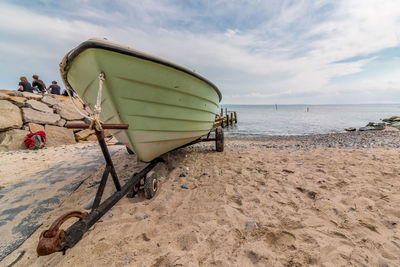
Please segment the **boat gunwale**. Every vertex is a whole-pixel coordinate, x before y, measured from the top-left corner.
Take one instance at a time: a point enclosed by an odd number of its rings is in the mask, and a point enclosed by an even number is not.
[[[67,76],[69,70],[70,64],[77,56],[83,52],[88,49],[95,48],[102,49],[131,56],[164,65],[183,72],[201,80],[205,82],[211,86],[219,96],[219,103],[222,99],[222,95],[218,88],[212,82],[200,75],[187,68],[165,60],[160,58],[149,55],[136,50],[131,49],[122,47],[104,42],[95,40],[87,40],[68,53],[65,57],[66,58],[65,63],[61,72],[61,75],[65,83],[69,88],[73,89],[68,81]]]

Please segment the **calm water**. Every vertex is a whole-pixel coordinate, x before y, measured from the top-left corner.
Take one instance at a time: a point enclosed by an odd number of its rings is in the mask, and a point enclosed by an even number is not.
[[[353,127],[359,128],[366,125],[369,121],[378,122],[384,118],[400,115],[400,104],[391,104],[379,105],[374,105],[278,105],[277,110],[275,109],[275,105],[222,105],[221,107],[228,108],[228,111],[236,111],[238,114],[238,124],[225,130],[227,136],[245,137],[248,136],[285,135],[299,135],[304,134],[327,133],[344,132],[344,128]],[[306,111],[309,106],[309,112]]]

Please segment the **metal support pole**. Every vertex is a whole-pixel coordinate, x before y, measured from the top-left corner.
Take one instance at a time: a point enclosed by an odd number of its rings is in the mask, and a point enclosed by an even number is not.
[[[107,146],[104,139],[104,131],[97,131],[96,129],[96,135],[98,139],[99,144],[103,153],[106,163],[106,165],[110,167],[110,172],[112,177],[117,191],[120,191],[121,189],[121,185],[120,185],[118,177],[113,164],[111,157],[107,148]]]

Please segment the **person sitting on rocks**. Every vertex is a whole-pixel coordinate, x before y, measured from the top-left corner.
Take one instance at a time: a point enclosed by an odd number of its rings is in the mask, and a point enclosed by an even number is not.
[[[34,75],[32,76],[33,80],[32,85],[37,91],[41,93],[45,93],[46,91],[46,87],[43,81],[39,79],[39,76],[38,75]]]
[[[60,94],[60,89],[61,91],[59,84],[58,86],[57,81],[52,81],[52,85],[50,85],[47,89],[48,92],[49,90],[51,94],[61,95]]]
[[[19,87],[18,91],[25,92],[29,92],[33,93],[33,88],[29,82],[28,81],[26,77],[22,76],[23,77],[20,77]]]
[[[67,96],[68,96],[68,90],[72,97],[76,96],[74,95],[75,93],[76,92],[72,89],[71,89],[65,88],[65,89],[62,95]]]

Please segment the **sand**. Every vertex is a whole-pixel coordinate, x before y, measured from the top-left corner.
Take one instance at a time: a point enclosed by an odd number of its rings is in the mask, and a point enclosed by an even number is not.
[[[168,163],[160,165],[156,170],[160,180],[160,189],[152,200],[146,200],[141,192],[137,198],[123,198],[90,230],[78,244],[63,255],[59,253],[43,257],[36,257],[36,247],[40,232],[47,228],[59,215],[71,210],[82,210],[86,202],[95,194],[96,188],[87,186],[99,179],[103,170],[102,165],[67,199],[44,220],[42,226],[19,248],[0,263],[7,264],[15,260],[21,251],[26,251],[15,266],[311,266],[400,266],[400,240],[399,225],[400,211],[399,148],[374,136],[377,146],[362,147],[322,145],[307,145],[305,140],[279,138],[275,140],[227,140],[224,153],[215,152],[212,144],[183,149],[169,154]],[[119,150],[114,156],[115,165],[123,180],[139,169],[134,155],[129,155],[123,150]],[[3,171],[12,169],[16,164],[1,165]],[[27,178],[25,171],[13,169],[14,173]],[[113,186],[110,182],[105,190],[108,195],[113,191]],[[389,135],[399,138],[398,132]],[[49,155],[57,154],[52,148]]]

